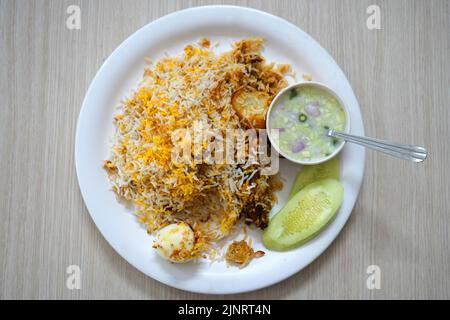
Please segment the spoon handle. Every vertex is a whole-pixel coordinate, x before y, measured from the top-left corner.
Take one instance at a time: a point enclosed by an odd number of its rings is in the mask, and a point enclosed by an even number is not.
[[[387,154],[401,159],[408,160],[415,162],[421,162],[425,160],[427,156],[427,152],[425,148],[417,146],[411,145],[406,145],[372,138],[357,136],[340,132],[329,130],[328,136],[334,137],[350,142],[354,143],[379,151],[383,152]]]

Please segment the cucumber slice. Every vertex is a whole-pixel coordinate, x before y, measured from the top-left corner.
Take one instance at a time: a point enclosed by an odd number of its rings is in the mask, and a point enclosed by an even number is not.
[[[341,183],[334,179],[324,179],[308,185],[299,192],[270,220],[269,225],[264,231],[262,237],[264,245],[269,249],[280,251],[288,250],[301,245],[318,234],[334,217],[343,200],[344,189]]]
[[[338,157],[334,157],[328,161],[320,164],[316,165],[303,166],[297,176],[290,193],[289,200],[302,189],[306,186],[316,181],[329,178],[339,180],[340,176],[340,162]]]

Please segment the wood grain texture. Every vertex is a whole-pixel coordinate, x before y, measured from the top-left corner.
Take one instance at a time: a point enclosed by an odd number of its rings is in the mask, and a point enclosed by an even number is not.
[[[450,128],[450,1],[382,1],[376,0],[316,1],[278,0],[272,1],[219,1],[225,3],[253,7],[270,12],[298,25],[326,48],[346,73],[360,103],[367,135],[427,146],[430,156],[424,164],[414,165],[371,152],[367,152],[366,175],[356,207],[346,226],[331,247],[306,269],[277,285],[251,293],[227,296],[234,299],[306,299],[329,298],[381,299],[450,298],[450,243],[448,227],[450,223],[450,173],[448,164]],[[77,118],[87,87],[105,58],[125,39],[137,29],[160,16],[180,9],[219,2],[215,1],[86,1],[0,0],[0,177],[0,299],[65,299],[93,298],[180,299],[224,298],[189,293],[168,287],[143,275],[120,257],[104,240],[92,222],[79,192],[74,165],[74,141]],[[82,30],[71,31],[66,28],[66,8],[72,4],[80,5],[82,13]],[[67,265],[78,264],[82,271],[82,290],[68,290],[65,285]],[[366,28],[366,8],[374,3],[381,7],[382,30],[371,31]],[[366,268],[373,263],[382,269],[381,290],[366,289]]]

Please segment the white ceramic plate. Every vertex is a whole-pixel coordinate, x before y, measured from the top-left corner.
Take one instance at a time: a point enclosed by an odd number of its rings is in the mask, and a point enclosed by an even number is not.
[[[167,53],[178,54],[186,44],[197,42],[201,37],[209,37],[213,42],[220,41],[219,51],[228,50],[231,42],[245,37],[260,36],[265,40],[264,56],[269,60],[290,64],[297,73],[299,80],[304,72],[312,73],[314,80],[327,84],[338,93],[348,107],[352,125],[352,133],[363,135],[363,126],[359,106],[346,76],[328,53],[314,40],[299,28],[279,18],[263,12],[241,7],[223,6],[206,6],[172,13],[145,26],[132,35],[119,46],[103,64],[88,89],[78,120],[75,150],[77,174],[82,196],[94,222],[107,241],[121,256],[138,269],[149,276],[170,286],[194,292],[217,294],[237,293],[258,289],[277,283],[301,270],[319,256],[337,236],[349,217],[358,195],[363,176],[365,155],[363,148],[347,144],[342,152],[342,180],[345,190],[344,201],[336,218],[320,235],[298,249],[282,253],[267,251],[261,244],[259,232],[253,232],[255,249],[264,249],[266,255],[262,258],[253,260],[246,268],[227,267],[225,263],[215,263],[211,265],[206,261],[181,265],[172,264],[159,258],[151,247],[153,239],[137,221],[131,210],[118,203],[102,166],[102,161],[108,157],[110,144],[114,131],[112,118],[121,99],[129,95],[141,79],[146,57],[157,59]],[[286,180],[285,187],[279,195],[279,202],[272,212],[277,211],[286,201],[292,181],[300,167],[283,159],[280,165],[281,176]]]

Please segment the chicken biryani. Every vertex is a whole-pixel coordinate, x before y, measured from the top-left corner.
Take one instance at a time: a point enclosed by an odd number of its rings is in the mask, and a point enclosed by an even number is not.
[[[142,81],[132,95],[120,104],[120,113],[114,116],[115,129],[110,156],[104,163],[113,190],[120,199],[130,201],[139,220],[151,234],[156,234],[154,248],[162,256],[174,262],[183,262],[208,255],[218,241],[229,235],[237,224],[242,221],[262,229],[268,225],[268,215],[276,201],[275,191],[282,187],[277,177],[261,174],[262,166],[254,163],[207,163],[203,162],[183,163],[173,161],[172,152],[177,143],[186,143],[185,138],[174,142],[173,133],[179,129],[194,130],[193,123],[201,123],[202,129],[225,133],[231,129],[264,128],[265,118],[268,106],[277,93],[288,84],[284,75],[290,71],[289,66],[283,64],[267,63],[262,55],[263,41],[257,37],[234,42],[229,51],[218,55],[208,39],[203,39],[195,44],[187,45],[179,55],[161,58],[145,68]],[[205,151],[207,144],[202,144],[200,152]],[[192,150],[192,155],[199,151]]]

